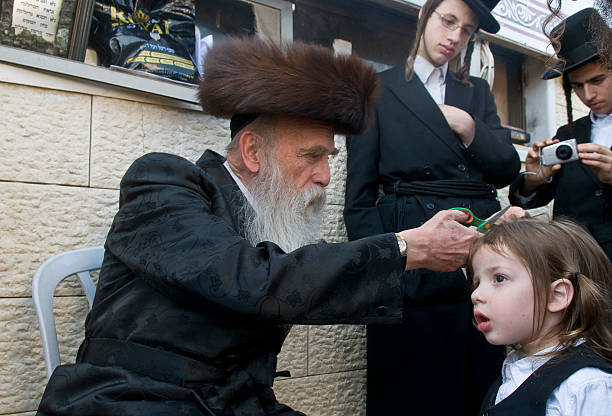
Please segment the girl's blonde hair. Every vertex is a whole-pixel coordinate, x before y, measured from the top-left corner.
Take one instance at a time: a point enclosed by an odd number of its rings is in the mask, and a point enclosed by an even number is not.
[[[566,347],[574,345],[581,338],[585,338],[587,343],[605,360],[612,363],[612,333],[610,329],[611,306],[610,293],[612,286],[612,266],[607,256],[592,236],[584,229],[568,219],[545,221],[533,219],[521,219],[502,223],[494,227],[475,243],[468,258],[468,278],[473,279],[472,261],[475,254],[481,247],[486,247],[502,255],[510,251],[520,259],[531,275],[535,299],[534,310],[534,331],[537,336],[544,336],[548,334],[539,334],[543,324],[547,302],[550,296],[551,283],[559,279],[568,279],[574,287],[574,297],[557,329],[561,346]]]

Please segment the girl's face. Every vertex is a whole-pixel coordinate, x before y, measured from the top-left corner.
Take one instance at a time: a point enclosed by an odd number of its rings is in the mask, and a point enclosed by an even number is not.
[[[471,296],[474,307],[474,317],[478,325],[478,330],[484,334],[488,342],[495,345],[506,345],[521,344],[524,353],[530,354],[538,351],[539,347],[533,345],[534,335],[534,294],[531,275],[517,256],[506,250],[502,256],[485,245],[478,249],[472,260],[472,266],[475,289]]]

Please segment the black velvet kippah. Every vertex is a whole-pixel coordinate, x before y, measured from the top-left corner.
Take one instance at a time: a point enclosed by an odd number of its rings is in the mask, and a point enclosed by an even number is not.
[[[237,132],[250,123],[255,120],[259,116],[256,114],[235,114],[231,117],[230,124],[230,128],[231,138],[233,139]]]

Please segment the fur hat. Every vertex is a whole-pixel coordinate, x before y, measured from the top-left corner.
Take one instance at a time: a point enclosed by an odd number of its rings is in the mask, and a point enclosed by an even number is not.
[[[374,102],[378,85],[375,71],[357,57],[336,55],[328,48],[296,42],[280,46],[270,41],[252,38],[228,38],[214,45],[207,53],[199,92],[200,102],[205,113],[224,118],[231,118],[236,115],[285,115],[327,122],[334,126],[337,133],[346,134],[359,134],[365,130]]]

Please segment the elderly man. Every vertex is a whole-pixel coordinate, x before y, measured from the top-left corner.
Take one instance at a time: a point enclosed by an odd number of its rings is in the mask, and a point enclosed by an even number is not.
[[[271,388],[276,374],[276,358],[292,323],[310,324],[396,322],[402,318],[402,272],[407,268],[423,267],[450,271],[462,265],[477,233],[456,222],[467,219],[464,213],[445,211],[418,228],[337,244],[316,243],[330,174],[328,157],[335,153],[334,132],[357,133],[363,129],[376,91],[376,75],[355,57],[336,57],[326,48],[296,44],[282,48],[267,42],[242,39],[217,44],[208,53],[200,95],[204,112],[231,118],[231,140],[226,159],[208,149],[196,163],[169,154],[149,154],[135,161],[121,181],[120,207],[109,232],[95,300],[86,324],[86,336],[74,365],[60,366],[54,371],[39,407],[38,415],[293,415],[302,414],[278,403]]]

